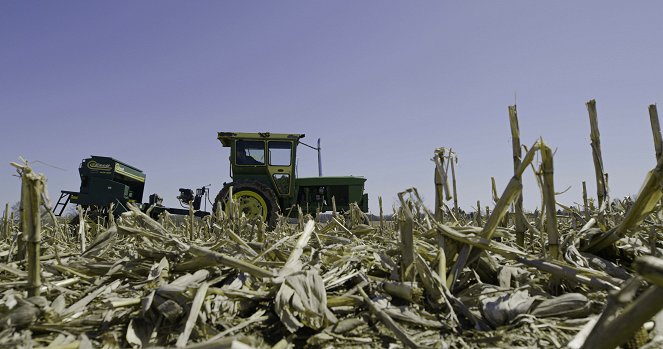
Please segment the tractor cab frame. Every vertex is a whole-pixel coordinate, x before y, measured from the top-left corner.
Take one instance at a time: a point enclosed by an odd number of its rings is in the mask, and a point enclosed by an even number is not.
[[[247,133],[220,132],[218,138],[224,147],[230,147],[230,161],[231,177],[234,181],[241,180],[258,181],[273,189],[276,196],[280,198],[289,198],[295,190],[295,166],[298,141],[306,135],[300,134]]]

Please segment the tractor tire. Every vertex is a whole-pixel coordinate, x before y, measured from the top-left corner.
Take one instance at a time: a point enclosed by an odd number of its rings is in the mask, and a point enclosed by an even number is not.
[[[277,214],[280,210],[277,198],[273,190],[260,182],[247,180],[240,180],[226,184],[216,197],[213,206],[213,212],[216,212],[220,203],[223,210],[228,199],[230,187],[233,187],[233,199],[239,203],[240,211],[244,213],[249,219],[259,215],[263,217],[263,221],[272,229],[276,226],[277,218]]]

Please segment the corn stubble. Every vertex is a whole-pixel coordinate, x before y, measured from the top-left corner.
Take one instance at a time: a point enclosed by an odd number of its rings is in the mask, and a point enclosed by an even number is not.
[[[386,219],[380,201],[380,221],[367,226],[358,206],[346,215],[334,213],[326,224],[300,213],[295,222],[282,217],[274,230],[267,230],[265,223],[242,216],[235,202],[228,202],[225,209],[199,220],[192,215],[177,218],[164,212],[157,221],[134,207],[120,216],[93,221],[80,209],[80,224],[68,226],[38,208],[48,206],[44,177],[33,173],[27,163],[14,164],[22,179],[23,201],[19,217],[13,217],[7,205],[0,227],[0,347],[89,348],[165,347],[200,348],[393,347],[472,348],[497,347],[606,348],[662,345],[662,316],[657,314],[663,307],[663,261],[659,259],[663,161],[660,157],[660,129],[655,106],[650,106],[658,163],[646,176],[637,199],[611,200],[607,188],[601,155],[595,101],[587,103],[590,115],[592,148],[598,184],[599,206],[589,199],[584,181],[582,206],[565,206],[555,200],[553,151],[540,139],[522,153],[515,105],[508,109],[513,138],[514,174],[500,196],[493,181],[494,206],[483,215],[479,201],[474,214],[466,214],[457,207],[456,175],[457,153],[446,148],[435,149],[435,209],[429,212],[415,188],[402,191],[392,219]],[[522,209],[522,179],[532,168],[541,192],[541,210],[530,214]],[[452,209],[444,202],[453,200]]]

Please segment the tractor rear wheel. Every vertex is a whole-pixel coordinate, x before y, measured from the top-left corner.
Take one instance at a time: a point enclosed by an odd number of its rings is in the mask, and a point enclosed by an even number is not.
[[[213,212],[216,212],[220,202],[221,208],[225,208],[231,186],[233,189],[233,201],[238,203],[240,212],[244,213],[246,217],[251,218],[260,216],[268,225],[271,229],[276,226],[277,214],[279,210],[278,202],[275,194],[268,186],[256,181],[246,181],[240,180],[226,184],[216,197],[213,206]]]

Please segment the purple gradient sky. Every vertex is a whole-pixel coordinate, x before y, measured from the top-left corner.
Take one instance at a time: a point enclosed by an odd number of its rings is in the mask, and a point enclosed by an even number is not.
[[[613,198],[636,193],[655,161],[647,105],[663,100],[663,26],[660,2],[589,1],[581,2],[486,1],[482,2],[286,1],[185,1],[42,2],[4,1],[0,3],[0,161],[0,203],[18,201],[21,184],[8,164],[20,155],[67,169],[62,171],[37,163],[34,168],[47,175],[52,199],[61,190],[78,190],[79,180],[77,170],[80,160],[92,154],[113,156],[147,172],[146,193],[158,192],[169,205],[176,205],[177,188],[211,184],[215,194],[228,179],[227,151],[216,139],[216,131],[260,131],[306,133],[309,144],[322,137],[325,175],[365,175],[373,213],[377,210],[377,196],[382,194],[388,209],[396,199],[396,193],[410,186],[417,186],[431,205],[433,197],[433,163],[429,160],[435,147],[453,147],[460,157],[457,170],[460,204],[467,211],[479,201],[490,204],[490,176],[494,176],[501,192],[513,172],[507,108],[517,97],[522,143],[530,145],[540,136],[555,149],[555,189],[572,188],[557,199],[564,203],[581,202],[581,182],[586,179],[591,195],[595,195],[586,101],[596,97],[605,163]],[[539,205],[539,190],[529,172],[525,181],[525,204],[530,210]],[[301,151],[299,176],[317,175],[315,152]]]

